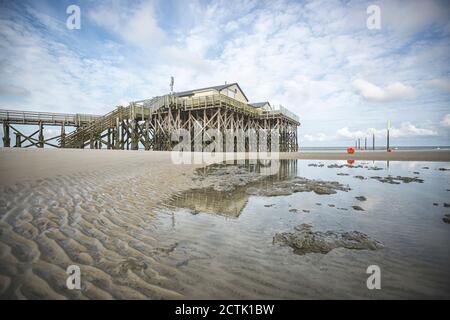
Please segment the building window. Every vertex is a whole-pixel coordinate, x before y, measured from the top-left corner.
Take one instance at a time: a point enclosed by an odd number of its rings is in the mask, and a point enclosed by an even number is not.
[[[227,95],[232,98],[236,98],[237,89],[232,90],[230,89],[227,90]]]

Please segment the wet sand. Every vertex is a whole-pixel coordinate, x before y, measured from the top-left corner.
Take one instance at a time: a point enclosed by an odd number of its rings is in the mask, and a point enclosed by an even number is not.
[[[4,185],[23,181],[39,179],[62,175],[91,172],[116,174],[123,173],[123,169],[129,172],[144,171],[151,167],[158,172],[173,166],[171,161],[170,152],[153,152],[139,151],[74,149],[0,149],[0,184]],[[344,152],[311,152],[279,153],[280,159],[341,160],[350,159],[354,160],[409,161],[439,161],[450,162],[450,150],[427,150],[425,151],[394,151],[389,153],[382,151],[358,151],[351,155]],[[249,158],[248,154],[240,153],[234,156],[240,159]],[[184,165],[181,169],[186,169],[190,165]],[[195,165],[198,167],[203,165]]]
[[[381,151],[369,151],[357,151],[353,154],[348,154],[344,151],[340,152],[309,152],[285,153],[281,154],[283,159],[300,159],[323,160],[346,160],[350,159],[355,160],[388,161],[440,161],[445,162],[450,161],[450,150],[423,150],[419,151],[401,150],[395,150],[391,152]]]
[[[183,250],[183,245],[168,237],[165,241],[158,233],[159,223],[157,216],[160,203],[191,188],[194,170],[204,165],[173,165],[169,152],[123,151],[98,150],[12,149],[0,151],[0,297],[17,299],[24,298],[65,299],[121,299],[128,298],[175,299],[193,297],[184,293],[177,280],[180,276],[176,267],[168,262],[178,246]],[[402,152],[392,153],[370,152],[353,154],[352,160],[365,155],[364,159],[450,161],[449,151]],[[66,286],[66,268],[73,264],[79,265],[83,273],[83,291],[68,290]],[[349,159],[345,153],[303,153],[281,154],[281,158],[320,159]],[[261,296],[236,292],[238,287],[233,286],[229,292],[245,298]],[[192,282],[198,274],[192,274],[188,282]]]
[[[181,294],[171,289],[176,286],[170,276],[171,268],[159,262],[159,256],[168,254],[171,246],[163,247],[154,236],[156,225],[154,208],[156,204],[176,193],[189,188],[189,176],[197,166],[193,165],[173,165],[167,153],[121,152],[102,150],[6,150],[0,152],[0,298],[61,299],[67,298],[78,299],[140,299],[144,298],[161,299],[183,298]],[[80,266],[83,274],[83,291],[68,290],[66,286],[66,268],[74,264]]]

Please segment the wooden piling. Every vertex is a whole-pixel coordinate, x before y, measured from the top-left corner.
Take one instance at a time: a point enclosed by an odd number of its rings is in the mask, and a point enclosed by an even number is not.
[[[20,148],[22,146],[21,141],[21,134],[16,132],[15,134],[16,136],[16,141],[15,146],[16,148]]]
[[[10,135],[9,124],[6,120],[4,123],[3,121],[3,147],[10,147]]]
[[[43,133],[44,128],[42,122],[39,122],[38,126],[39,126],[38,147],[39,148],[44,148],[44,131]]]
[[[60,142],[60,146],[61,148],[65,148],[65,126],[63,123],[61,126]]]

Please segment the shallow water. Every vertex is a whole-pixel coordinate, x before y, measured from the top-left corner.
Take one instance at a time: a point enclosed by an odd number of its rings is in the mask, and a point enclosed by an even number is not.
[[[450,225],[443,222],[444,214],[450,213],[450,209],[442,205],[450,200],[450,171],[440,171],[439,168],[449,168],[448,163],[402,162],[355,162],[352,167],[328,168],[331,164],[346,165],[345,161],[293,161],[282,161],[279,174],[251,185],[261,188],[270,188],[272,182],[295,176],[339,182],[350,186],[352,190],[329,195],[319,195],[312,192],[301,192],[286,196],[265,197],[246,195],[246,185],[228,193],[217,192],[210,189],[185,192],[159,209],[155,236],[163,246],[173,246],[171,253],[161,258],[161,262],[176,268],[172,275],[176,286],[174,290],[189,298],[387,298],[450,298],[450,249]],[[384,248],[376,251],[338,248],[326,254],[317,253],[295,254],[291,248],[273,244],[273,236],[279,232],[292,232],[294,227],[303,223],[311,224],[314,231],[360,231],[383,243]],[[378,265],[381,270],[381,290],[368,290],[366,268],[371,265]],[[395,184],[384,183],[369,177],[389,175],[421,178],[423,183],[415,182]],[[357,201],[356,196],[366,196],[366,201]],[[353,210],[354,205],[361,206],[365,211]],[[375,166],[382,170],[369,170]],[[313,163],[325,166],[308,166]]]

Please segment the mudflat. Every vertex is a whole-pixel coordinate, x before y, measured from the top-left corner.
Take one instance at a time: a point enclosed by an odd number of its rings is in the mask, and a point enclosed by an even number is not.
[[[363,280],[361,285],[347,272],[357,258],[360,264],[352,270],[358,272],[374,261],[391,261],[397,271],[413,263],[424,254],[413,250],[428,250],[448,236],[444,201],[449,189],[447,177],[449,169],[447,164],[408,163],[401,160],[428,161],[450,161],[449,151],[429,151],[359,152],[350,156],[343,152],[281,153],[280,159],[291,159],[288,168],[299,168],[287,181],[268,182],[241,168],[222,168],[213,176],[199,177],[197,172],[207,164],[174,164],[170,152],[60,149],[1,149],[0,154],[0,297],[18,299],[99,299],[262,298],[369,297]],[[431,270],[435,271],[424,284],[411,282],[409,292],[398,291],[394,282],[392,290],[383,290],[384,297],[413,297],[425,287],[425,297],[448,297],[448,286],[440,278],[448,266],[448,257],[440,246],[431,266],[425,265],[413,271],[414,279]],[[295,255],[289,247],[291,242],[282,247],[272,245],[272,238],[277,234],[291,234],[294,227],[306,222],[312,225],[315,231],[294,234],[297,248],[300,240],[313,238],[320,242],[325,234],[338,242],[328,254],[319,253]],[[403,208],[415,197],[426,197],[404,211],[411,214],[413,220],[398,214],[389,214],[389,219],[398,219],[395,232],[385,234],[384,218],[377,220],[387,210],[379,209],[378,197],[384,199],[395,193],[395,199],[386,202],[402,201],[390,209]],[[361,235],[360,230],[372,238],[386,244],[382,250],[348,250],[347,236]],[[351,166],[344,163],[328,163],[325,159],[399,160],[389,169],[366,163]],[[82,290],[68,290],[66,286],[67,268],[71,265],[79,265],[82,271]],[[329,277],[337,276],[343,284],[350,283],[358,289],[343,287],[339,294],[328,291]],[[220,196],[220,207],[215,206],[218,201],[203,193],[185,194],[194,187],[209,187]],[[411,242],[424,241],[423,246],[410,247],[400,242],[421,233],[411,231],[423,227],[425,235]],[[231,213],[224,218],[205,213],[202,207]],[[191,202],[179,208],[171,199],[178,196]],[[327,164],[311,163],[295,159],[323,159]],[[426,223],[421,220],[428,209],[435,211]],[[397,258],[406,249],[411,252],[410,256]],[[337,230],[336,225],[346,226],[348,233]],[[332,182],[338,179],[353,190]],[[372,219],[372,225],[364,231],[367,219]],[[238,159],[250,158],[248,154],[237,154]],[[251,189],[251,183],[258,183],[259,189]],[[354,208],[364,206],[363,215]],[[312,278],[300,276],[316,272]],[[318,228],[324,220],[323,233]],[[397,172],[409,177],[396,177]],[[372,178],[375,168],[378,176]],[[420,183],[424,178],[428,185]],[[398,283],[405,284],[404,277]],[[295,177],[306,174],[307,178]]]

